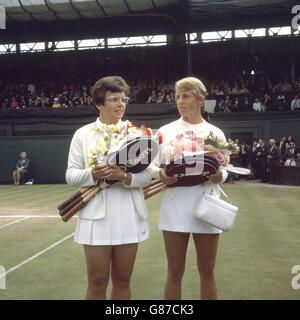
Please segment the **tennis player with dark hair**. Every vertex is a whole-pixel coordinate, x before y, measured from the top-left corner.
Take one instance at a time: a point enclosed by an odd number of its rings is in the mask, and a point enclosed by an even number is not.
[[[84,246],[87,267],[88,283],[86,299],[106,299],[106,291],[111,273],[112,287],[111,299],[131,299],[130,281],[139,243],[149,237],[148,214],[142,189],[151,182],[151,175],[147,169],[139,173],[126,173],[118,166],[114,164],[99,163],[93,169],[89,165],[89,153],[96,147],[105,134],[104,128],[108,125],[113,125],[118,128],[122,128],[127,123],[121,120],[124,114],[128,100],[129,88],[125,80],[117,76],[110,76],[99,79],[91,89],[91,93],[94,106],[99,112],[99,118],[94,122],[86,125],[75,132],[70,146],[66,179],[68,184],[81,187],[95,185],[101,179],[118,180],[112,186],[105,188],[99,193],[80,211],[76,228],[74,241]]]
[[[216,185],[225,181],[228,175],[224,167],[220,166],[216,173],[207,176],[209,180],[201,184],[189,186],[179,186],[167,188],[163,193],[160,214],[159,227],[163,232],[165,247],[168,263],[168,273],[164,293],[164,298],[172,300],[181,298],[181,281],[184,273],[187,249],[190,235],[192,233],[196,251],[198,266],[201,282],[200,294],[202,299],[217,299],[217,287],[214,272],[219,236],[222,231],[203,222],[194,215],[193,211],[202,193],[212,191],[219,197],[219,191]],[[151,166],[151,170],[153,177],[161,179],[165,184],[170,185],[179,183],[175,177],[167,176],[165,169],[159,167],[168,148],[178,135],[183,135],[187,132],[192,132],[198,139],[204,139],[211,131],[221,142],[226,143],[226,139],[224,134],[220,129],[204,120],[201,114],[201,107],[204,103],[206,95],[206,89],[202,82],[198,79],[193,77],[188,77],[176,82],[175,89],[176,102],[181,118],[162,127],[158,131],[161,141],[159,155]]]

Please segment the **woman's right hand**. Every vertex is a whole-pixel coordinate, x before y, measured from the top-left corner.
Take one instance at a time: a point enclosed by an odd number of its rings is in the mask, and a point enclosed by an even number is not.
[[[167,175],[164,168],[160,170],[160,179],[167,185],[169,185],[174,183],[178,180],[177,179],[176,177],[167,176]]]
[[[92,173],[94,181],[96,181],[99,179],[106,179],[110,178],[110,177],[112,173],[112,168],[107,164],[97,164],[93,170],[92,169]]]

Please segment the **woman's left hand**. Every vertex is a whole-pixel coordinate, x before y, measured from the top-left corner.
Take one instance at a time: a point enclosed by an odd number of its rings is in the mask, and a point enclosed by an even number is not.
[[[111,180],[115,180],[120,181],[124,180],[125,173],[119,166],[114,164],[110,164],[109,166],[111,169],[111,173],[108,179]]]
[[[208,179],[215,184],[217,184],[221,182],[222,180],[222,172],[217,172],[217,173],[207,176]]]

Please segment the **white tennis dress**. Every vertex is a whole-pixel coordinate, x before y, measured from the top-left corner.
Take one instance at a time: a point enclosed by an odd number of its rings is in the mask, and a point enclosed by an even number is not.
[[[159,224],[159,229],[169,231],[180,232],[213,234],[222,232],[222,231],[203,222],[194,216],[193,212],[198,200],[203,192],[213,191],[218,196],[220,196],[219,191],[212,182],[208,181],[203,184],[194,186],[167,188],[162,195]],[[202,123],[196,124],[190,124],[181,118],[160,128],[158,131],[162,136],[162,143],[160,146],[159,159],[157,159],[157,163],[161,163],[163,159],[163,154],[165,149],[176,136],[187,131],[192,131],[199,137],[203,138],[208,135],[210,130],[224,142],[227,142],[224,134],[220,129],[204,120]],[[158,166],[151,165],[151,170],[152,176],[158,178],[159,176],[159,170]],[[226,180],[228,174],[224,168],[219,167],[219,169],[222,173],[222,183]]]
[[[151,180],[151,174],[146,170],[140,173],[132,174],[132,181],[130,186],[123,185],[119,182],[111,186],[104,189],[93,198],[79,213],[75,234],[74,241],[80,244],[93,245],[119,245],[139,242],[149,238],[148,213],[143,194],[143,187],[148,185]],[[91,168],[88,165],[88,155],[89,149],[94,147],[98,140],[97,135],[103,133],[90,129],[95,126],[101,127],[103,125],[98,118],[97,121],[87,125],[77,130],[73,136],[69,152],[68,163],[68,167],[66,173],[66,180],[68,184],[81,187],[94,185],[97,183],[93,180]],[[122,127],[126,122],[119,121],[118,125]]]
[[[119,183],[106,189],[106,195],[105,204],[106,202],[105,216],[100,219],[83,219],[79,216],[75,233],[74,241],[80,244],[97,245],[117,245],[140,242],[149,238],[149,228],[147,219],[143,220],[136,211],[131,195],[130,190],[126,189]]]

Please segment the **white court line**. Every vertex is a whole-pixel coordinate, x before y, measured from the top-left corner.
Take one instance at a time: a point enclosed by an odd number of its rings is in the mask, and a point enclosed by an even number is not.
[[[8,226],[16,223],[27,219],[31,217],[27,216],[25,217],[24,217],[21,219],[16,220],[8,223],[1,226],[0,225],[0,229],[1,229]]]
[[[4,273],[0,275],[0,280],[2,276],[3,277],[4,277],[8,274],[24,265],[38,257],[49,250],[63,242],[71,237],[76,233],[74,232],[72,233],[60,240],[56,242],[50,246],[46,248],[34,255],[27,259],[15,266],[11,268]]]
[[[23,217],[34,218],[61,218],[61,216],[59,215],[0,215],[0,218],[19,218]],[[72,216],[76,218],[78,217],[76,216]]]

